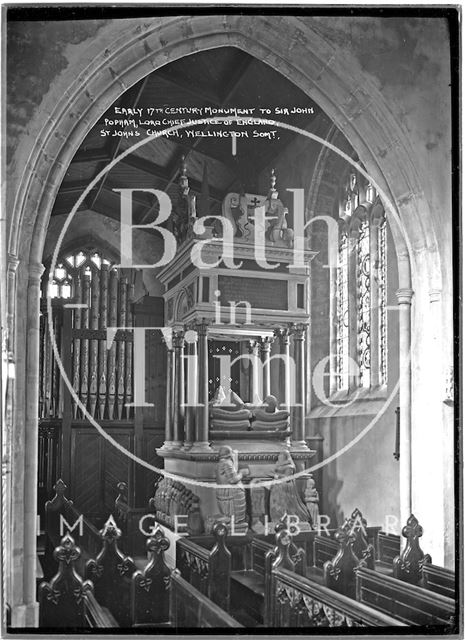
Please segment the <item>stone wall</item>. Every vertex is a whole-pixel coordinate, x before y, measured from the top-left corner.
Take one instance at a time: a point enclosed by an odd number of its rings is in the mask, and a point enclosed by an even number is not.
[[[307,350],[308,362],[308,377],[307,436],[323,435],[323,459],[336,455],[373,422],[374,426],[363,438],[321,470],[320,511],[331,518],[331,524],[339,524],[358,506],[371,524],[383,525],[387,515],[399,518],[399,465],[393,457],[395,438],[395,412],[399,399],[396,387],[399,381],[399,345],[397,312],[388,312],[388,388],[382,395],[372,393],[359,400],[354,400],[353,395],[345,400],[340,398],[341,406],[337,407],[329,389],[329,375],[324,379],[324,390],[329,403],[325,405],[318,397],[313,386],[313,375],[319,362],[331,353],[330,347],[332,314],[330,279],[334,277],[334,272],[328,268],[328,227],[324,221],[317,221],[309,226],[310,247],[317,252],[311,263],[311,320],[310,343]],[[339,187],[348,166],[347,161],[325,146],[302,136],[289,146],[274,167],[280,196],[290,208],[290,224],[292,224],[292,197],[285,189],[305,189],[306,219],[325,215],[337,218]],[[392,234],[388,232],[387,255],[387,305],[397,309],[396,292],[399,287],[397,268],[397,257]],[[318,132],[322,139],[327,140],[353,158],[357,155],[342,134],[326,119],[322,119]],[[265,192],[269,171],[265,170],[261,176],[261,192]],[[395,530],[400,533],[400,521]]]
[[[453,350],[452,283],[450,72],[448,25],[445,19],[332,17],[252,17],[240,15],[176,16],[61,24],[58,30],[38,22],[11,25],[9,38],[7,126],[10,151],[7,174],[8,282],[1,289],[8,292],[8,304],[2,308],[2,323],[8,326],[7,348],[17,375],[7,392],[7,424],[14,446],[11,463],[12,493],[9,521],[16,524],[9,537],[14,562],[8,584],[14,626],[33,625],[36,613],[34,572],[35,562],[34,510],[36,501],[37,379],[39,268],[53,200],[70,161],[92,124],[121,93],[156,68],[191,52],[222,46],[237,46],[271,65],[311,96],[345,134],[367,168],[391,195],[411,249],[413,300],[412,401],[412,478],[399,476],[410,505],[425,528],[424,548],[432,554],[434,563],[451,565],[454,557],[453,483],[451,465],[453,450],[453,408],[444,403]],[[398,246],[400,257],[399,279],[403,288],[411,287],[406,249]],[[2,270],[7,260],[2,254]]]

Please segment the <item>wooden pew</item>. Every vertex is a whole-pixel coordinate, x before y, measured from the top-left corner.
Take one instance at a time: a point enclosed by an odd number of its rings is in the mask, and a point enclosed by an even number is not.
[[[421,570],[421,575],[420,586],[447,597],[454,599],[456,594],[456,585],[455,572],[439,566],[429,563],[424,563]]]
[[[240,628],[243,626],[239,623],[220,607],[181,577],[179,571],[175,570],[171,577],[170,596],[170,617],[171,625],[174,629],[193,628]]]
[[[95,597],[93,591],[87,593],[86,614],[86,619],[87,625],[91,628],[106,628],[104,629],[118,628],[119,626],[115,618],[107,608],[100,606]]]
[[[337,532],[335,537],[339,545],[338,551],[332,560],[325,562],[323,566],[323,582],[325,586],[351,598],[355,598],[355,577],[354,570],[360,564],[360,560],[355,554],[353,549],[355,536],[350,529],[341,528],[341,530]]]
[[[384,573],[374,571],[373,550],[366,554],[364,560],[359,560],[353,549],[355,537],[350,527],[344,525],[334,537],[339,540],[340,546],[334,559],[323,564],[324,585],[351,598],[360,598],[361,588],[366,589],[363,602],[370,605],[387,600],[391,604],[381,610],[410,624],[430,624],[447,622],[455,609],[455,603],[450,596],[454,595],[455,578],[453,573],[439,567],[429,570],[431,558],[423,553],[419,545],[419,538],[423,532],[415,517],[411,516],[403,530],[403,534],[407,539],[407,545],[401,554],[393,560],[393,576],[388,576]],[[433,594],[417,585],[413,591],[408,588],[419,582],[419,575],[426,575],[431,574],[431,586],[437,591]],[[357,574],[360,568],[372,572],[367,574],[362,573],[363,580],[360,589],[357,585]],[[334,541],[328,539],[320,545],[324,552],[329,552]],[[315,558],[318,563],[321,552],[318,548],[320,540],[316,538]],[[306,576],[316,582],[314,572],[308,572]],[[399,578],[394,574],[397,566]],[[405,576],[410,580],[410,584],[406,583]],[[367,557],[372,566],[368,566]]]
[[[131,625],[135,627],[156,625],[158,627],[169,625],[169,593],[171,571],[165,562],[164,553],[169,547],[169,542],[160,527],[146,543],[149,556],[149,561],[144,570],[135,572],[131,579]]]
[[[60,522],[63,517],[72,528],[80,517],[83,523],[82,530],[82,536],[78,536],[80,527],[77,525],[72,532],[73,537],[78,537],[81,554],[77,566],[83,574],[85,562],[92,556],[97,554],[101,544],[99,531],[81,514],[72,501],[65,496],[67,485],[59,478],[54,485],[55,495],[52,500],[45,502],[45,549],[43,559],[43,569],[45,578],[50,579],[56,572],[57,564],[54,558],[54,550],[60,543],[62,535],[60,531]]]
[[[367,522],[360,510],[356,507],[348,520],[346,526],[355,536],[353,547],[353,551],[356,557],[365,562],[368,567],[374,569],[376,553],[376,542],[380,527],[368,527]]]
[[[431,556],[423,552],[420,546],[420,538],[423,534],[423,529],[415,516],[411,514],[402,530],[402,534],[407,540],[405,548],[402,551],[393,561],[393,577],[413,584],[419,584],[422,577],[422,568],[424,564],[432,562]]]
[[[449,626],[453,623],[456,607],[454,599],[438,594],[367,568],[360,567],[355,570],[356,580],[356,597],[359,602],[370,606],[389,615],[394,616],[409,625],[434,625]]]
[[[376,566],[383,570],[392,570],[392,565],[394,558],[401,554],[401,541],[400,536],[380,531],[378,535],[377,556]]]
[[[372,569],[375,565],[375,542],[380,527],[368,527],[366,520],[360,510],[356,508],[332,537],[316,536],[314,540],[314,549],[313,553],[314,563],[313,567],[307,571],[307,577],[313,580],[348,596],[355,598],[355,579],[354,570],[361,560]]]
[[[131,558],[122,554],[118,547],[117,541],[121,536],[121,532],[110,518],[100,532],[102,545],[102,549],[95,559],[88,560],[85,567],[85,577],[94,583],[96,599],[101,605],[109,609],[121,627],[127,627],[131,626],[130,603],[131,576],[136,572],[135,562]]]
[[[289,555],[290,536],[287,531],[282,531],[277,534],[278,557],[272,563],[266,597],[267,603],[265,621],[265,627],[343,627],[372,626],[381,627],[404,626],[401,622],[390,616],[385,615],[348,597],[297,574],[292,571],[292,562]]]
[[[445,568],[432,564],[430,554],[424,554],[420,547],[419,540],[424,531],[412,513],[402,531],[403,536],[407,538],[406,547],[401,551],[400,536],[380,532],[378,538],[378,559],[376,563],[376,569],[397,578],[414,584],[451,598],[455,598],[456,588],[455,573]]]
[[[246,568],[233,571],[231,575],[231,609],[234,613],[235,617],[248,626],[262,625],[265,614],[266,604],[265,600],[266,584],[272,561],[275,557],[275,547],[268,542],[255,538],[250,542],[250,552],[251,562]]]
[[[93,593],[94,587],[91,581],[84,581],[77,570],[77,563],[81,555],[81,549],[77,547],[73,538],[67,533],[62,539],[60,544],[54,551],[55,558],[59,564],[57,574],[48,582],[42,582],[39,588],[39,628],[61,628],[76,629],[89,627],[110,628],[117,627],[118,625],[112,615],[98,604]]]
[[[126,482],[121,481],[116,484],[116,489],[118,493],[114,503],[113,516],[118,527],[122,532],[122,537],[120,541],[120,547],[123,552],[128,555],[135,558],[145,556],[145,541],[140,534],[139,524],[140,520],[147,512],[146,508],[129,506],[128,487]]]
[[[313,559],[313,567],[317,569],[322,569],[325,563],[333,560],[339,549],[340,545],[336,538],[336,534],[342,530],[348,530],[352,532],[354,536],[353,547],[354,554],[361,560],[365,560],[370,569],[374,567],[376,554],[377,540],[381,527],[375,526],[368,526],[366,520],[359,509],[355,508],[352,513],[337,530],[329,530],[329,535],[317,535],[314,540]],[[319,572],[314,572],[316,576]]]
[[[326,561],[323,566],[323,584],[353,598],[355,597],[355,578],[354,571],[357,566],[356,558],[360,558],[360,566],[377,571],[401,581],[408,582],[448,597],[454,597],[455,589],[455,574],[449,570],[435,566],[431,570],[431,557],[420,549],[419,540],[423,533],[422,528],[412,513],[401,533],[407,538],[407,544],[400,554],[400,537],[378,531],[378,560],[374,561],[374,546],[369,542],[368,529],[363,519],[364,526],[359,532],[355,532],[355,540],[349,541],[342,532],[351,532],[350,522],[345,522],[336,537],[342,537],[341,544],[336,556],[330,561]],[[316,564],[321,565],[322,560],[334,550],[336,539],[316,537],[314,555]],[[319,566],[307,573],[307,577],[320,582]],[[362,519],[360,512],[354,510],[351,519],[357,516],[358,520]],[[358,536],[358,548],[356,553],[357,537]],[[402,587],[401,592],[406,593]]]
[[[301,575],[305,575],[307,570],[307,556],[306,551],[304,548],[297,545],[295,540],[295,536],[292,535],[290,539],[289,548],[289,554],[290,558],[294,565],[294,569],[297,574]],[[276,525],[275,530],[276,535],[281,531],[287,530],[287,525],[283,522],[281,522]],[[279,550],[277,547],[275,550],[275,555],[279,555]]]
[[[332,537],[317,535],[314,540],[313,547],[313,567],[322,571],[324,563],[332,560],[336,554],[339,548],[339,542],[333,537]],[[337,531],[333,531],[333,536]]]
[[[406,625],[394,617],[386,615],[330,589],[285,569],[280,569],[272,572],[272,596],[273,606],[269,617],[264,626],[275,627],[402,627]]]
[[[377,627],[404,627],[405,623],[345,596],[322,585],[318,585],[307,578],[300,576],[286,569],[279,569],[272,572],[272,596],[273,606],[270,616],[264,625],[271,627]]]
[[[310,531],[300,532],[293,536],[293,541],[297,548],[305,551],[307,566],[313,566],[313,558],[314,540],[319,534],[317,530],[312,530]],[[286,528],[285,518],[283,518],[281,522],[277,523],[272,533],[265,535],[261,535],[258,537],[273,546],[275,545],[275,533],[279,530],[280,526]]]
[[[330,530],[330,535],[315,535],[313,543],[313,567],[321,569],[326,561],[333,559],[338,550],[339,545],[335,537],[336,534],[339,529],[334,530]],[[375,562],[376,559],[376,551],[374,544],[380,527],[367,527],[367,546],[365,548],[372,544],[373,550],[371,553]],[[354,552],[358,555],[356,548],[359,552],[360,547],[360,543],[356,542],[357,538],[354,541]],[[360,554],[362,558],[363,559],[363,554]],[[361,539],[359,535],[357,539]],[[391,569],[392,567],[392,559],[391,561]]]
[[[110,628],[171,628],[170,611],[178,626],[216,627],[241,626],[213,601],[183,581],[173,587],[171,583],[172,573],[164,561],[164,553],[169,546],[169,542],[160,528],[147,542],[150,559],[144,571],[135,571],[128,582],[127,569],[132,570],[131,559],[124,556],[119,550],[117,544],[121,532],[109,521],[102,531],[103,548],[96,560],[89,560],[86,565],[86,573],[93,576],[96,581],[95,587],[91,580],[84,581],[78,573],[76,565],[81,552],[69,534],[64,537],[60,546],[54,551],[59,564],[59,572],[50,583],[42,583],[39,588],[40,602],[40,624],[42,628],[54,628],[79,629],[89,627]],[[219,580],[224,580],[224,565],[221,561],[226,527],[221,525],[215,527],[216,544],[210,553],[210,569],[212,577],[217,576]],[[129,602],[126,589],[129,583],[131,597]]]
[[[176,564],[183,578],[196,589],[209,598],[222,609],[228,613],[230,605],[230,590],[231,554],[225,544],[227,533],[227,528],[225,524],[217,521],[212,528],[215,543],[211,551],[187,538],[179,538],[176,543]]]
[[[253,538],[250,544],[250,555],[251,561],[243,569],[232,571],[231,576],[231,599],[234,603],[234,611],[239,620],[255,624],[262,624],[268,604],[265,596],[270,573],[273,562],[280,564],[279,547],[259,538]],[[300,575],[305,575],[307,568],[306,553],[304,549],[296,545],[292,538],[289,547],[289,553],[293,571]],[[276,534],[285,529],[285,523],[277,523],[276,528]]]
[[[374,567],[374,546],[368,542],[368,529],[360,511],[356,508],[333,538],[315,535],[313,557],[316,567],[306,567],[305,551],[296,546],[292,538],[289,547],[289,554],[294,566],[293,571],[307,577],[317,583],[324,585],[355,599],[355,577],[354,570],[362,558]],[[252,556],[252,566],[244,570],[233,572],[231,586],[235,603],[243,600],[242,614],[251,616],[257,623],[261,623],[263,613],[269,605],[265,597],[267,572],[266,567],[266,557],[274,547],[268,543],[254,539],[251,544]],[[277,533],[285,528],[285,523],[279,523],[276,528]],[[371,540],[377,533],[379,528],[371,528]],[[353,548],[357,542],[360,558],[355,555]]]

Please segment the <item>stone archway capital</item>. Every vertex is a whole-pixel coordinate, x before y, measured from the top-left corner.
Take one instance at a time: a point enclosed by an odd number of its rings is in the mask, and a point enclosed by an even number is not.
[[[396,291],[396,296],[399,304],[411,304],[412,298],[414,293],[413,289],[407,288],[401,288]]]
[[[28,269],[30,280],[37,281],[35,280],[39,281],[45,270],[44,264],[40,263],[31,263],[29,266],[29,271]]]

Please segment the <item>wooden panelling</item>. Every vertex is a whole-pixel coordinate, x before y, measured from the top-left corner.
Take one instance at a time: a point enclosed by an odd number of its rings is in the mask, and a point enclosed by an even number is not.
[[[105,441],[104,446],[104,476],[103,480],[104,484],[104,496],[105,508],[108,513],[113,512],[115,500],[118,494],[117,488],[117,484],[122,481],[130,485],[130,471],[133,463],[124,453],[120,451],[110,441]],[[119,444],[129,451],[133,452],[133,435],[129,430],[123,433],[113,430],[109,433],[114,439]]]
[[[117,493],[116,483],[123,481],[130,484],[130,477],[131,461],[124,453],[120,451],[110,442],[105,439],[93,428],[86,428],[72,427],[71,454],[72,466],[70,494],[80,511],[93,521],[99,524],[113,511],[114,503]],[[107,429],[108,434],[117,442],[129,451],[133,451],[133,442],[132,427],[121,429],[115,428]]]
[[[146,402],[154,404],[153,406],[141,409],[137,409],[136,413],[141,413],[140,418],[144,427],[158,427],[164,430],[166,375],[166,349],[160,330],[147,330],[145,336],[145,344],[146,348],[145,359],[145,367],[146,379],[145,383],[146,393]],[[146,296],[142,301],[134,306],[134,325],[140,327],[164,327],[164,302],[162,298]],[[137,358],[141,358],[139,354],[135,354],[134,367],[138,367]]]
[[[71,441],[71,478],[70,495],[79,508],[81,512],[91,519],[103,513],[103,493],[102,489],[103,471],[103,440],[95,429],[73,429]]]

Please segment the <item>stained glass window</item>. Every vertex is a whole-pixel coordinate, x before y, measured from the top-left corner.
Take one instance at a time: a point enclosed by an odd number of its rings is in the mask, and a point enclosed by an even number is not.
[[[349,354],[349,323],[348,290],[348,237],[346,232],[342,232],[340,236],[338,257],[337,278],[336,294],[337,300],[337,326],[336,349],[336,366],[337,376],[336,389],[342,389],[347,388],[348,384]]]
[[[385,385],[387,382],[387,322],[386,299],[386,222],[385,218],[378,228],[378,269],[379,323],[379,353],[380,375],[380,384]]]
[[[371,364],[370,352],[371,322],[371,298],[370,275],[370,230],[368,221],[364,220],[360,226],[356,249],[357,258],[356,262],[357,302],[357,362],[359,369],[359,385],[362,387],[369,387],[371,382],[370,378]]]
[[[53,280],[49,287],[49,296],[52,298],[60,298],[67,299],[71,298],[72,292],[72,276],[62,262],[59,262],[55,268]]]
[[[84,274],[90,281],[92,278],[92,269],[101,269],[102,264],[111,265],[110,261],[102,256],[97,252],[89,250],[85,252],[81,251],[74,255],[68,255],[62,261],[58,261],[54,271],[52,283],[49,286],[48,293],[51,298],[56,298],[69,299],[74,295],[73,290],[73,273],[75,277],[79,270],[79,275]]]
[[[383,209],[377,192],[373,185],[357,173],[351,173],[345,178],[339,203],[340,228],[338,261],[336,277],[336,346],[335,389],[340,390],[348,389],[352,386],[369,389],[374,378],[378,380],[380,385],[387,384],[387,326],[386,303],[386,223]],[[351,359],[358,364],[358,374],[354,379],[349,373]],[[373,375],[371,368],[375,355],[379,366],[379,375]],[[372,322],[377,322],[377,331],[373,331]],[[376,209],[376,220],[370,215]],[[355,295],[349,295],[349,287],[354,291]],[[356,335],[351,336],[351,332],[356,330]],[[372,335],[376,336],[373,344]]]

